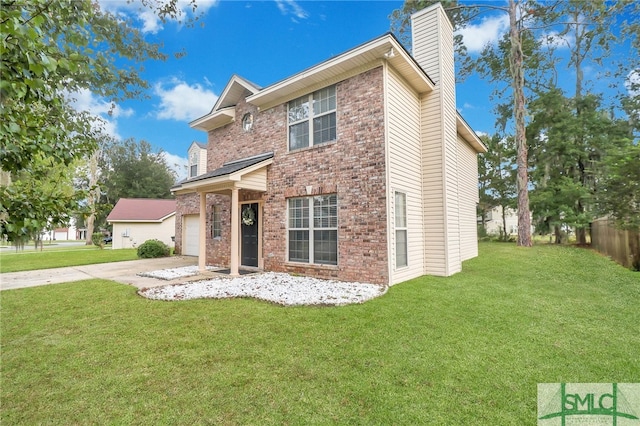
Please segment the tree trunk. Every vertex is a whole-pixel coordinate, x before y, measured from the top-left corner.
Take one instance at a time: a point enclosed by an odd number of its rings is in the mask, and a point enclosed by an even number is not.
[[[99,152],[97,149],[91,156],[89,160],[89,181],[88,206],[90,212],[86,222],[86,227],[87,231],[86,238],[86,245],[93,245],[92,237],[94,230],[95,215],[96,209],[96,204],[99,198],[100,191],[97,185],[98,177],[98,158]]]
[[[521,41],[521,34],[518,27],[517,18],[517,5],[515,0],[509,0],[510,39],[511,49],[509,58],[514,101],[514,115],[516,130],[517,163],[518,219],[518,231],[517,246],[532,247],[531,230],[531,220],[529,208],[528,183],[528,157],[525,129],[525,103],[524,88],[523,55]]]
[[[555,241],[556,244],[561,244],[562,242],[562,234],[561,229],[559,225],[555,225],[554,227]]]
[[[504,205],[501,206],[502,216],[502,223],[504,231],[504,240],[505,242],[509,240],[509,234],[506,227],[506,220],[505,209]]]

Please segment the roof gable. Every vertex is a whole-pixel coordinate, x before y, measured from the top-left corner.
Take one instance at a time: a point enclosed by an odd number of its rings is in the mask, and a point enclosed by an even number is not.
[[[176,210],[176,200],[172,199],[138,199],[120,198],[110,213],[107,218],[107,222],[161,222],[167,218],[175,214]]]
[[[217,127],[223,126],[232,122],[235,120],[235,110],[234,106],[243,99],[259,91],[260,87],[237,75],[233,75],[213,107],[210,113],[191,122],[190,127],[201,130],[207,131]]]

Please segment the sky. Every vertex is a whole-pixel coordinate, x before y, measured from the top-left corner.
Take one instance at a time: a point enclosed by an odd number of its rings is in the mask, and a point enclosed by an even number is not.
[[[231,77],[236,74],[260,86],[265,87],[391,31],[389,14],[402,7],[403,1],[311,1],[277,0],[250,1],[242,0],[197,0],[200,24],[190,27],[174,22],[161,23],[154,15],[141,9],[138,2],[129,3],[122,0],[98,0],[102,8],[118,14],[125,13],[132,17],[149,41],[164,43],[162,51],[170,55],[166,61],[144,63],[143,77],[149,82],[148,99],[126,101],[118,105],[111,115],[106,115],[110,104],[86,91],[78,95],[78,106],[100,115],[107,121],[106,132],[119,139],[146,140],[155,148],[166,152],[168,163],[176,169],[180,178],[186,177],[187,151],[192,141],[207,142],[207,133],[189,128],[189,122],[209,113]],[[490,98],[492,86],[476,77],[471,77],[457,87],[457,108],[476,133],[492,133],[495,119],[492,110]],[[479,52],[486,43],[495,43],[508,27],[506,14],[486,16],[462,35],[471,54]],[[187,53],[177,60],[172,53]]]

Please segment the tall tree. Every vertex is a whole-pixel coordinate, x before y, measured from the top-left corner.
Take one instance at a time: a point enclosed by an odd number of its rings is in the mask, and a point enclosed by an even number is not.
[[[609,152],[603,164],[604,171],[599,190],[596,195],[598,203],[598,210],[600,214],[612,216],[618,228],[640,231],[640,145],[631,143],[626,146]]]
[[[129,19],[106,12],[91,0],[0,0],[0,116],[0,169],[15,174],[14,184],[24,172],[37,179],[44,179],[50,176],[47,169],[39,166],[45,158],[53,168],[67,167],[80,158],[90,158],[100,136],[100,121],[88,112],[75,110],[72,106],[74,94],[86,89],[112,102],[140,96],[149,85],[141,78],[141,62],[166,58],[157,45],[147,42]],[[14,183],[1,186],[3,198],[0,204],[0,217],[5,225],[4,229],[19,227],[28,221],[30,225],[44,227],[48,217],[59,217],[75,209],[78,205],[69,198],[63,203],[45,196],[56,194],[46,192],[30,201],[30,210],[9,210],[8,206],[15,206],[21,203],[21,191],[9,188]],[[176,16],[178,0],[163,1],[143,0],[142,4],[164,19]],[[34,212],[34,217],[28,216],[27,212]]]
[[[539,17],[544,15],[546,9],[553,7],[553,4],[543,4],[530,0],[509,0],[506,6],[480,2],[476,4],[453,1],[443,4],[456,30],[463,28],[479,16],[480,12],[490,10],[505,13],[509,20],[509,30],[503,43],[496,48],[487,45],[480,57],[474,60],[465,59],[462,74],[477,72],[495,82],[506,82],[510,88],[512,103],[511,113],[515,129],[515,143],[517,154],[517,169],[516,178],[518,194],[517,200],[518,222],[518,235],[517,244],[521,246],[532,246],[531,221],[529,206],[528,152],[526,137],[526,121],[527,113],[525,91],[525,75],[527,71],[537,71],[546,69],[541,66],[540,56],[536,55],[538,44],[533,36],[533,30],[539,22]],[[401,29],[406,33],[410,22],[408,18],[410,14],[436,2],[432,1],[422,1],[406,0],[403,8],[393,13],[390,18],[394,21],[391,28]],[[456,46],[459,57],[466,56],[463,40],[456,38]],[[529,48],[532,54],[525,58],[524,48]],[[537,66],[527,66],[533,62]]]
[[[556,242],[560,243],[562,238],[561,229],[568,227],[586,231],[596,214],[594,200],[603,176],[603,160],[608,152],[618,152],[629,144],[631,134],[627,120],[613,119],[609,113],[601,108],[599,98],[593,95],[586,95],[579,98],[566,98],[558,88],[548,92],[533,100],[530,104],[534,118],[528,128],[531,157],[537,166],[532,172],[532,206],[542,228],[548,227],[556,234]],[[585,243],[578,238],[578,243]]]
[[[614,70],[608,72],[621,77],[638,66],[637,54],[626,55],[622,58],[615,58],[612,46],[631,38],[637,38],[637,34],[629,33],[627,25],[621,25],[621,17],[632,18],[639,16],[640,7],[632,2],[618,1],[594,0],[586,2],[578,0],[568,0],[557,4],[555,8],[543,18],[550,23],[557,23],[561,31],[548,34],[549,45],[569,49],[568,66],[573,69],[575,91],[572,105],[575,111],[575,117],[579,122],[585,106],[587,115],[593,114],[593,108],[589,109],[594,99],[582,99],[586,96],[590,97],[593,92],[585,87],[584,70],[586,64],[594,64],[603,65],[603,61],[607,62],[607,68],[613,66]],[[590,181],[594,178],[589,172],[592,152],[588,149],[583,149],[584,155],[577,153],[576,164],[579,177],[579,184],[583,185],[588,192],[592,191]],[[589,144],[590,133],[584,133],[586,126],[577,126],[575,134],[570,136],[577,149],[586,148]],[[576,227],[576,238],[578,243],[586,244],[586,227]],[[589,215],[586,211],[589,207],[579,200],[576,208],[582,215]],[[632,42],[630,51],[634,51]]]
[[[176,181],[176,175],[167,163],[163,151],[154,151],[149,143],[143,140],[138,143],[132,139],[110,143],[104,149],[101,164],[101,185],[103,196],[103,202],[113,205],[121,198],[172,198],[170,189]]]
[[[491,137],[486,136],[480,137],[488,148],[488,152],[478,158],[479,182],[480,189],[478,210],[483,222],[483,227],[486,214],[496,207],[500,207],[502,222],[502,231],[501,236],[505,241],[508,237],[506,223],[506,217],[508,210],[516,207],[516,191],[514,175],[515,167],[515,153],[512,142],[498,134]]]

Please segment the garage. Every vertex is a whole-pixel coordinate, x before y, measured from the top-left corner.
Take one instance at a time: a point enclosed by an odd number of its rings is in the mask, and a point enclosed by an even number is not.
[[[195,256],[199,256],[199,215],[187,215],[183,217],[184,223],[183,255]]]

